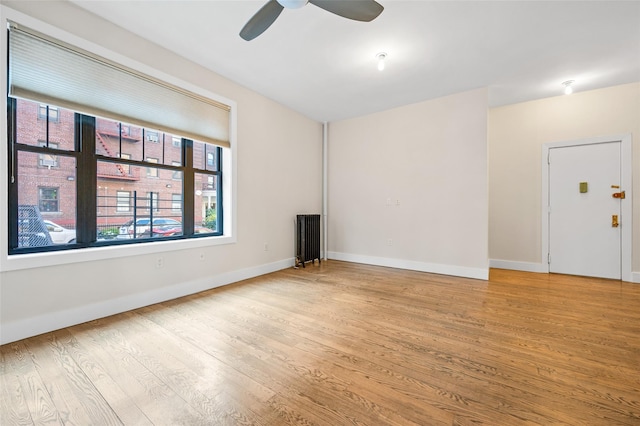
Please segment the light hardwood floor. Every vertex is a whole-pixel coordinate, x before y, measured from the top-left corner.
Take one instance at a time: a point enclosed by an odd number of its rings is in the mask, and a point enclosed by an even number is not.
[[[301,269],[290,269],[210,291],[53,332],[0,347],[0,425],[26,424],[125,425],[388,425],[640,425],[640,285],[606,280],[492,270],[489,282],[331,261]]]

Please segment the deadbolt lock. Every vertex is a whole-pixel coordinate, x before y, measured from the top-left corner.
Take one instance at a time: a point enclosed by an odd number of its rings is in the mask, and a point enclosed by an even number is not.
[[[612,194],[613,198],[625,199],[625,191],[621,191],[621,192],[614,193]]]
[[[619,215],[612,215],[612,227],[616,228],[619,227],[618,216]]]

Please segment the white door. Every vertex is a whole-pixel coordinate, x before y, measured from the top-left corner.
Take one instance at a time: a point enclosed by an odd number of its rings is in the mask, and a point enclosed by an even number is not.
[[[615,198],[614,194],[620,192],[621,174],[621,142],[610,142],[596,144],[549,148],[549,238],[550,272],[577,275],[617,279],[621,279],[621,227],[622,222],[620,198]]]

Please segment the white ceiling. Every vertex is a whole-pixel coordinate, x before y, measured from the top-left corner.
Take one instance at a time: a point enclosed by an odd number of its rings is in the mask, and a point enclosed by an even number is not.
[[[249,88],[319,121],[336,121],[472,89],[488,86],[490,107],[559,95],[565,80],[575,80],[575,92],[640,81],[640,1],[421,1],[377,0],[386,8],[378,18],[368,23],[347,20],[309,4],[300,9],[285,9],[276,22],[262,35],[249,43],[237,35],[245,23],[266,1],[159,0],[118,1],[72,0],[77,5]],[[389,54],[384,72],[377,71],[375,55],[382,51]]]

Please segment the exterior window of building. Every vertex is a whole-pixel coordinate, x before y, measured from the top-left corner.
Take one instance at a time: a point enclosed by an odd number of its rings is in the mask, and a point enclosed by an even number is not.
[[[116,212],[128,212],[130,209],[131,192],[127,191],[116,191]]]
[[[147,207],[149,210],[153,210],[154,214],[160,211],[159,206],[159,193],[157,192],[148,192],[147,195]]]
[[[182,210],[182,195],[180,194],[172,194],[171,199],[171,208],[173,212],[181,212]]]
[[[59,122],[59,111],[57,107],[50,106],[42,104],[40,104],[38,108],[38,118],[43,120],[48,118],[52,122]]]
[[[123,136],[130,136],[131,134],[131,127],[128,125],[120,124],[120,134]]]
[[[127,175],[130,175],[131,173],[130,166],[127,164],[122,164],[122,168],[123,172]],[[126,153],[120,153],[120,158],[129,160],[130,158],[131,160],[131,155]]]
[[[48,154],[39,154],[38,159],[39,166],[49,168],[54,167],[58,167],[58,158],[56,155]],[[59,144],[49,142],[47,147],[57,149],[59,146]],[[42,147],[46,147],[47,145],[46,141],[42,141],[38,143]]]
[[[172,145],[175,147],[181,147],[181,139],[177,137],[172,137]]]
[[[59,207],[58,188],[48,187],[39,187],[38,190],[38,205],[41,212],[59,212]]]
[[[146,140],[151,142],[158,143],[159,143],[159,137],[158,132],[154,131],[147,131],[146,134]]]
[[[158,168],[151,167],[147,167],[147,177],[158,177]],[[145,160],[149,163],[157,164],[158,163],[158,159],[149,157]]]
[[[172,174],[172,179],[177,180],[181,180],[182,178],[182,172],[178,170],[175,170]],[[172,162],[173,167],[174,166],[179,166],[182,164],[179,162],[175,162],[176,161]]]
[[[210,152],[208,152],[207,155],[207,166],[210,167],[214,166],[215,157],[214,153]]]

